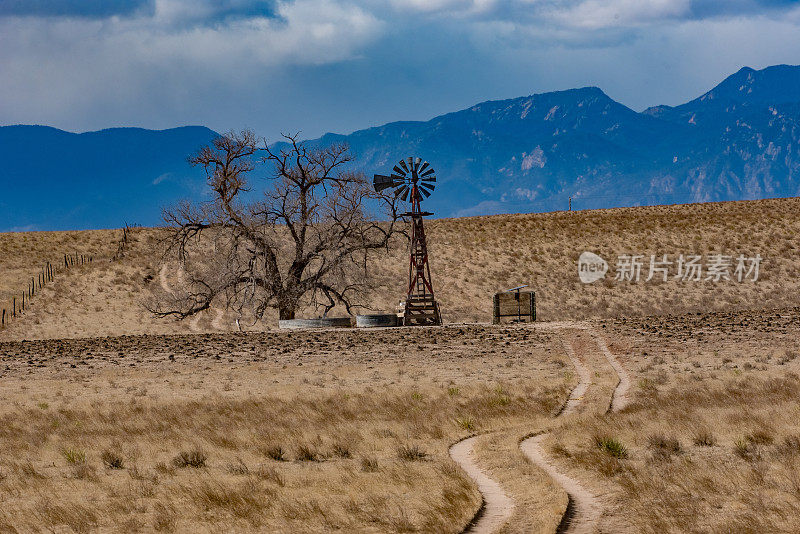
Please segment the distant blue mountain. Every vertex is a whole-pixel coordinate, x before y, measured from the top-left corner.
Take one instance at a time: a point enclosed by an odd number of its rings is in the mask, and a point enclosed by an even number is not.
[[[485,102],[465,110],[441,116],[426,122],[400,122],[356,132],[347,136],[329,134],[310,143],[325,145],[335,142],[348,143],[358,159],[358,168],[368,174],[374,171],[388,172],[399,159],[412,155],[428,160],[437,171],[438,187],[425,206],[441,216],[478,215],[489,213],[567,209],[567,196],[581,193],[623,194],[629,192],[614,188],[604,189],[614,177],[629,176],[657,166],[665,159],[663,144],[668,136],[683,145],[683,136],[674,134],[687,128],[638,113],[612,100],[596,86],[535,95],[509,100]]]
[[[311,143],[347,142],[359,158],[357,167],[367,173],[390,170],[395,161],[412,154],[429,160],[438,172],[439,186],[425,206],[441,216],[560,210],[567,208],[570,196],[578,209],[650,204],[733,200],[800,195],[800,66],[779,65],[758,71],[745,67],[699,98],[678,107],[657,106],[638,113],[612,100],[598,88],[590,87],[485,103],[424,122],[397,122],[344,135],[327,134]]]
[[[779,65],[758,71],[745,67],[699,98],[675,107],[657,106],[638,113],[613,100],[594,86],[481,104],[423,122],[397,122],[344,135],[328,134],[307,143],[320,146],[336,142],[349,144],[357,159],[353,167],[366,173],[388,172],[399,159],[413,155],[430,161],[438,174],[438,187],[424,206],[439,216],[453,216],[566,209],[569,196],[577,209],[646,204],[729,200],[800,195],[800,66]],[[185,158],[217,135],[201,126],[165,130],[115,129],[76,135],[46,127],[14,126],[0,128],[0,155],[5,163],[0,173],[0,228],[80,228],[118,226],[127,221],[148,225],[159,223],[161,208],[180,198],[201,199],[205,182],[201,170],[189,167]]]
[[[134,128],[117,128],[78,134],[43,126],[0,126],[0,157],[4,163],[0,168],[0,230],[31,229],[74,229],[119,227],[125,223],[154,225],[159,222],[162,207],[184,198],[200,198],[205,184],[204,172],[187,163],[187,157],[219,135],[206,127],[185,127],[157,131]]]

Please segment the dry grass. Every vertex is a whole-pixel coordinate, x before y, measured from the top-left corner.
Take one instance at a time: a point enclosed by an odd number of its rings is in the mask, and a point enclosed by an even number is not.
[[[149,284],[148,273],[152,272],[159,257],[156,245],[160,235],[157,229],[134,229],[129,232],[130,251],[119,261],[111,261],[122,235],[122,230],[106,230],[54,232],[0,233],[0,308],[11,309],[12,297],[16,296],[19,305],[20,294],[49,260],[57,271],[53,281],[44,286],[26,305],[26,311],[15,319],[5,331],[0,330],[0,336],[16,333],[28,338],[36,331],[44,332],[41,337],[75,337],[94,332],[110,333],[125,332],[124,320],[134,320],[141,315],[137,309],[145,288]],[[64,255],[77,253],[93,257],[93,263],[64,269]],[[162,327],[160,331],[166,332],[170,329]],[[61,330],[60,336],[54,329]]]
[[[156,230],[135,230],[129,254],[120,262],[110,262],[120,231],[0,234],[0,292],[7,291],[64,248],[95,255],[94,265],[61,275],[34,300],[32,308],[0,337],[0,531],[95,530],[182,532],[198,530],[281,531],[454,532],[467,522],[479,504],[476,489],[446,455],[449,444],[470,433],[484,433],[475,446],[479,461],[518,503],[505,531],[552,531],[567,502],[563,493],[519,452],[518,441],[530,432],[553,430],[545,445],[556,463],[607,500],[601,529],[616,532],[763,532],[800,530],[800,429],[797,399],[800,392],[800,312],[797,244],[799,199],[432,221],[428,228],[434,281],[447,321],[488,321],[493,291],[529,282],[537,292],[540,319],[600,318],[596,325],[631,374],[633,403],[621,413],[605,415],[617,379],[590,336],[575,330],[561,333],[594,373],[581,410],[552,429],[553,418],[577,379],[557,336],[523,328],[475,326],[407,330],[185,335],[141,335],[232,330],[234,319],[217,308],[183,324],[149,317],[139,304],[152,287],[177,283],[181,273],[172,266],[160,273]],[[577,256],[586,249],[611,259],[623,253],[657,254],[760,253],[765,259],[759,283],[579,283],[576,271]],[[375,308],[393,309],[406,269],[402,248],[380,262],[382,281],[372,303]]]
[[[14,355],[0,385],[0,466],[4,521],[22,531],[44,526],[51,529],[192,531],[197,530],[279,531],[456,532],[473,516],[479,501],[476,489],[448,457],[448,445],[468,432],[455,420],[467,418],[477,430],[486,431],[548,417],[566,398],[565,358],[555,337],[523,328],[451,327],[417,330],[414,336],[403,330],[200,336],[179,336],[31,342],[0,344],[0,355]]]
[[[509,496],[514,500],[515,506],[511,517],[500,531],[504,533],[530,533],[545,534],[555,532],[561,517],[567,506],[567,497],[548,475],[529,462],[518,447],[522,437],[549,427],[554,423],[549,415],[531,419],[527,424],[515,426],[504,431],[479,437],[475,447],[475,452],[480,466],[488,472],[492,478],[498,481]]]
[[[776,308],[800,304],[800,265],[797,261],[800,199],[771,200],[524,215],[507,215],[430,221],[427,228],[434,284],[447,322],[491,320],[491,296],[495,291],[526,283],[536,290],[540,320],[596,318],[737,309],[767,306]],[[129,256],[117,263],[98,261],[91,269],[62,278],[60,285],[34,303],[29,314],[1,336],[12,339],[52,338],[151,333],[235,330],[234,316],[217,307],[183,323],[151,318],[140,305],[153,287],[160,287],[158,229],[134,230]],[[613,264],[619,254],[663,255],[723,253],[753,255],[759,252],[764,259],[759,282],[688,283],[679,281],[624,283],[608,280],[588,285],[580,284],[577,275],[577,257],[585,250],[596,252]],[[1,234],[0,242],[17,257],[25,257],[25,247],[35,243],[36,250],[60,250],[55,240],[63,236],[70,248],[96,252],[96,258],[112,256],[116,233]],[[380,284],[369,304],[376,309],[394,310],[402,295],[402,281],[407,275],[404,247],[394,247],[388,259],[383,252],[373,257]],[[175,265],[169,264],[166,271],[167,287],[179,282],[180,274]],[[246,317],[242,323],[246,329],[274,328],[277,318],[270,314],[264,323],[250,327]],[[34,260],[26,259],[28,268],[35,267],[44,256],[36,252]]]
[[[32,277],[36,278],[48,261],[57,269],[64,269],[64,254],[80,254],[101,258],[110,258],[116,247],[116,241],[121,234],[121,230],[99,230],[94,231],[2,233],[0,233],[0,296],[0,307],[10,311],[12,297],[16,296],[19,301],[22,292],[27,288]],[[67,275],[63,273],[56,273],[56,279]],[[87,269],[81,269],[82,274]]]
[[[611,346],[636,378],[635,401],[620,413],[577,418],[555,431],[549,442],[553,458],[572,475],[606,498],[608,508],[601,527],[605,531],[630,532],[793,532],[800,529],[800,478],[796,475],[800,462],[798,404],[800,393],[799,367],[784,356],[796,352],[800,330],[800,309],[772,312],[725,314],[607,322],[605,332],[616,341]]]

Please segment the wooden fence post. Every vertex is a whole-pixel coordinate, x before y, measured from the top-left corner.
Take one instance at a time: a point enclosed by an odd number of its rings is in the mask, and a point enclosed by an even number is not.
[[[16,297],[12,297],[12,317],[16,318]]]

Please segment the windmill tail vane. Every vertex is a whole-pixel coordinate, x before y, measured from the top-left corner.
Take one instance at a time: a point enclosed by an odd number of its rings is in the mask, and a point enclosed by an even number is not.
[[[412,228],[410,246],[409,281],[403,321],[403,325],[441,325],[441,317],[438,304],[435,299],[430,273],[427,247],[422,216],[433,214],[421,211],[420,202],[429,197],[436,187],[436,177],[435,172],[428,162],[419,158],[409,157],[399,161],[393,168],[390,175],[375,175],[373,184],[377,193],[392,188],[396,197],[404,202],[411,201],[411,211],[402,215],[410,216]]]

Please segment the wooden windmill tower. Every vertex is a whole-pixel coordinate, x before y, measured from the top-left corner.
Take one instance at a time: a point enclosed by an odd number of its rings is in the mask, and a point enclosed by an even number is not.
[[[435,171],[428,162],[424,162],[419,158],[409,157],[394,165],[391,176],[374,175],[374,186],[376,191],[380,192],[388,188],[394,188],[395,195],[403,201],[411,202],[411,211],[401,215],[411,217],[411,231],[408,288],[403,321],[403,325],[441,325],[442,321],[438,304],[435,299],[431,278],[426,240],[422,218],[434,214],[421,211],[421,202],[430,196],[436,185]]]

